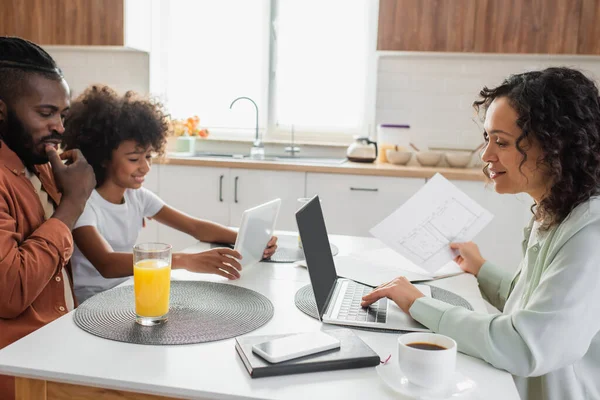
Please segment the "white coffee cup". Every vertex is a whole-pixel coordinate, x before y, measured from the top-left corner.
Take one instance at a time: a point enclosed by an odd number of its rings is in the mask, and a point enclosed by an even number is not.
[[[433,389],[442,388],[448,384],[455,372],[456,365],[457,343],[452,339],[443,335],[432,333],[424,333],[416,332],[401,335],[398,339],[398,358],[399,366],[402,372],[411,383],[420,386]],[[441,347],[444,349],[430,350],[409,346],[417,344],[428,344]]]

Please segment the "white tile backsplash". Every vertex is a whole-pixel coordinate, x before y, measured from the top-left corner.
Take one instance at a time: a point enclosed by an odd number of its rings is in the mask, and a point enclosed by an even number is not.
[[[600,83],[600,56],[505,55],[493,54],[451,53],[403,53],[385,52],[379,54],[377,78],[376,111],[376,124],[386,123],[411,124],[411,139],[421,147],[437,147],[470,149],[478,146],[482,140],[481,124],[476,118],[471,104],[478,97],[478,93],[483,86],[496,86],[510,74],[545,68],[551,66],[565,66],[577,68]]]
[[[44,46],[45,50],[53,57],[63,72],[66,80],[70,86],[74,99],[90,85],[95,84],[104,84],[109,86],[120,93],[132,90],[142,95],[149,95],[149,53],[124,47],[94,46],[85,47],[75,46]]]

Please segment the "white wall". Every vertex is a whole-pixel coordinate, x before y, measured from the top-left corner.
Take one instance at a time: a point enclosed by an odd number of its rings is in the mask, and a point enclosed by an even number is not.
[[[510,74],[553,66],[566,66],[579,68],[593,78],[600,82],[600,57],[594,56],[503,55],[455,53],[418,53],[380,52],[378,63],[376,105],[376,124],[385,123],[411,124],[411,139],[420,146],[473,149],[482,142],[482,134],[481,123],[477,124],[473,123],[474,113],[471,104],[477,98],[479,90],[485,85],[492,86],[500,84],[503,78]]]
[[[64,73],[65,78],[69,85],[74,99],[86,88],[92,84],[106,84],[122,94],[129,89],[144,95],[149,94],[149,55],[145,52],[122,47],[102,46],[43,46],[55,60]]]

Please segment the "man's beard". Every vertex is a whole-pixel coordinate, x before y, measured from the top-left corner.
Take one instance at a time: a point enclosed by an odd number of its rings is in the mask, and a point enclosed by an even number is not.
[[[13,112],[8,111],[7,116],[7,128],[4,135],[2,135],[2,139],[11,150],[16,153],[26,167],[31,168],[35,165],[44,164],[48,162],[49,160],[46,154],[39,154],[35,152],[35,144],[32,136],[26,129],[23,124]],[[49,135],[49,137],[60,137],[57,133],[55,134]]]

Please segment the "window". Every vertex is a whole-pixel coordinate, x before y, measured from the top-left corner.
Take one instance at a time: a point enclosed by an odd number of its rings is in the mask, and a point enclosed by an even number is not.
[[[337,133],[346,136],[366,131],[367,119],[367,78],[369,70],[369,61],[375,57],[375,37],[369,30],[370,26],[372,1],[366,0],[351,1],[343,0],[283,0],[278,2],[274,19],[275,33],[273,66],[275,71],[273,80],[272,123],[276,136],[288,137],[292,124],[294,129],[306,138],[321,139],[327,142],[327,137]],[[370,43],[373,53],[368,53]]]
[[[161,93],[172,115],[177,118],[199,115],[202,126],[210,128],[213,138],[226,137],[254,139],[255,108],[249,101],[240,101],[230,110],[229,105],[237,96],[251,97],[259,107],[259,125],[265,139],[288,140],[292,124],[299,140],[334,142],[347,141],[353,134],[364,133],[370,116],[367,108],[370,86],[365,76],[373,76],[375,41],[376,18],[372,0],[347,1],[343,0],[171,0],[162,2],[160,8],[160,37],[153,44],[153,54],[158,51],[161,61],[153,64],[152,79],[161,83],[153,86]]]
[[[173,118],[180,118],[198,115],[202,126],[209,128],[216,138],[221,131],[249,138],[254,135],[255,117],[255,108],[249,101],[240,101],[230,110],[230,103],[237,97],[244,96],[252,98],[262,112],[260,125],[265,127],[267,119],[269,20],[269,0],[169,0],[162,3],[163,37],[160,44],[160,49],[163,97]]]

